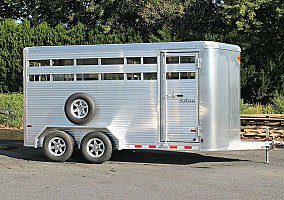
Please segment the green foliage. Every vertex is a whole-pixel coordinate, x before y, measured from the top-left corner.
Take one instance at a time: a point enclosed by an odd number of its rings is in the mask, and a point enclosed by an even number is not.
[[[244,103],[244,101],[245,100],[241,99],[240,104],[240,110],[241,114],[273,114],[278,113],[274,111],[274,106],[270,104],[264,105],[258,104],[260,103],[254,104],[250,104]]]
[[[156,32],[158,33],[156,34],[151,34],[149,37],[149,41],[152,42],[167,42],[178,41],[177,37],[176,37],[172,35],[172,31],[168,28],[164,27]]]
[[[242,99],[240,101],[240,113],[243,114],[249,114],[250,110],[249,112],[250,105],[243,102],[245,101]]]
[[[244,101],[242,98],[240,104],[240,108],[241,114],[284,114],[284,95],[277,92],[276,93],[272,101],[272,104],[261,105],[260,103],[252,104],[244,103]]]
[[[18,93],[16,94],[0,94],[0,108],[11,109],[15,111],[15,112],[11,113],[14,115],[10,117],[4,115],[0,115],[0,124],[1,124],[7,127],[14,127],[21,128],[23,127],[23,123],[24,105],[23,94]]]
[[[22,16],[23,14],[22,9],[23,5],[23,1],[19,0],[1,0],[0,7],[0,20],[3,19],[7,18],[11,18],[16,19]]]
[[[46,22],[44,22],[33,28],[28,21],[24,21],[18,25],[14,20],[9,19],[0,22],[0,47],[1,51],[0,56],[0,93],[22,92],[22,80],[23,62],[22,64],[23,56],[23,48],[30,46],[40,46],[63,45],[78,45],[97,44],[120,43],[127,43],[142,42],[141,36],[131,28],[126,29],[122,28],[115,30],[104,31],[102,26],[91,28],[87,28],[83,23],[79,23],[70,29],[61,24],[60,24],[53,28],[49,26]]]
[[[273,107],[275,112],[279,114],[284,114],[284,95],[277,92],[276,93],[272,101],[273,103]]]
[[[1,34],[0,43],[1,50],[0,59],[0,93],[5,92],[17,92],[22,90],[22,52],[24,47],[32,44],[30,38],[30,33],[31,29],[29,27],[29,22],[24,22],[18,25],[14,20],[6,20],[1,22],[0,23],[0,36]]]
[[[283,87],[282,83],[284,71],[283,47],[284,45],[284,28],[283,23],[284,19],[283,15],[284,3],[282,0],[236,0],[238,1],[229,0],[225,2],[224,8],[222,11],[226,24],[228,35],[227,41],[232,43],[239,44],[242,48],[242,98],[243,98],[251,102],[269,103],[272,98],[275,91],[280,91]]]

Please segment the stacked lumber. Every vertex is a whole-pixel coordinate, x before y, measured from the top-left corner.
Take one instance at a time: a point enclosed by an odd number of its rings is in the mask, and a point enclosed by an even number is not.
[[[260,140],[264,141],[266,138],[266,130],[268,127],[269,133],[269,139],[271,140],[280,141],[284,141],[284,115],[265,115],[261,114],[263,115],[241,115],[241,139],[245,140],[249,140],[251,139],[256,140]]]

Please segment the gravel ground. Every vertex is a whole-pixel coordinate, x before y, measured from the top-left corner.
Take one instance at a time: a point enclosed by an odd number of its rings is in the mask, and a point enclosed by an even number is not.
[[[237,151],[196,153],[182,153],[155,151],[121,151],[114,153],[110,161],[100,165],[86,164],[77,151],[68,162],[62,163],[49,162],[44,157],[40,149],[26,148],[21,146],[21,142],[8,142],[0,141],[0,199],[97,199],[284,199],[284,149],[274,149],[270,151],[270,164],[264,164],[265,156],[264,150],[258,151]]]

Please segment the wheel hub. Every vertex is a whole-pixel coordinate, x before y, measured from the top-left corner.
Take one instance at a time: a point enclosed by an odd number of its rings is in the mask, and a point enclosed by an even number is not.
[[[78,99],[74,101],[73,101],[71,105],[71,112],[73,116],[80,119],[86,117],[89,111],[89,107],[87,103],[87,102],[82,99]]]
[[[59,137],[55,137],[51,139],[48,144],[48,149],[52,155],[57,156],[61,156],[65,153],[66,149],[66,144],[64,140],[61,138]]]
[[[87,151],[90,156],[94,157],[98,157],[102,156],[105,151],[105,146],[103,142],[101,142],[103,141],[97,138],[92,138],[94,139],[90,139],[87,144]]]

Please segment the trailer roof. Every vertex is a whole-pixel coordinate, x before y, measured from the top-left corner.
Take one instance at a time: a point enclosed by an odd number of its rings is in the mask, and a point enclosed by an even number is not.
[[[197,49],[195,50],[206,48],[225,49],[227,50],[240,52],[241,50],[239,46],[235,45],[209,41],[193,41],[189,42],[173,42],[151,43],[143,43],[121,44],[110,44],[88,45],[83,45],[61,46],[46,46],[26,47],[24,50],[25,53],[32,54],[50,54],[50,53],[54,54],[62,52],[66,53],[70,53],[92,51],[98,51],[107,53],[108,52],[118,52],[122,50],[127,51],[135,51],[160,50],[183,49]]]

